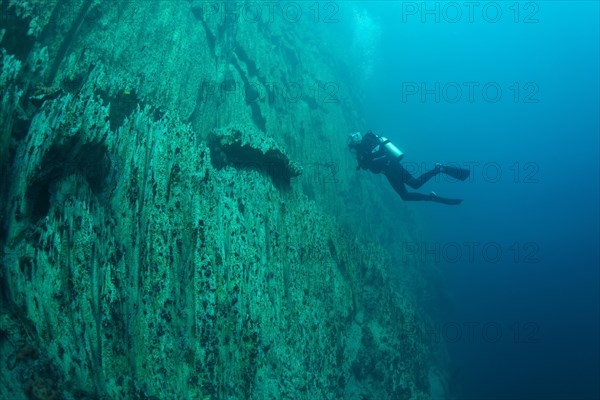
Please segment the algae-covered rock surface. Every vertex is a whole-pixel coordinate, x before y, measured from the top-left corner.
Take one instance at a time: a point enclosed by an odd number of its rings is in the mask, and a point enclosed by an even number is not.
[[[422,317],[411,288],[425,285],[413,267],[405,269],[402,282],[390,278],[398,270],[396,251],[383,245],[392,230],[396,239],[411,239],[414,217],[400,205],[381,199],[390,193],[355,175],[354,162],[345,147],[345,134],[361,124],[358,99],[339,73],[329,51],[318,45],[330,34],[322,24],[273,18],[250,21],[221,14],[225,7],[236,7],[239,13],[252,11],[245,2],[153,1],[120,2],[88,0],[64,3],[10,0],[2,2],[0,84],[1,219],[0,398],[17,399],[427,399],[430,392],[431,351],[418,328]]]

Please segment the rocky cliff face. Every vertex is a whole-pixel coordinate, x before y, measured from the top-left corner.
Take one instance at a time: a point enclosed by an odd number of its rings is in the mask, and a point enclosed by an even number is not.
[[[271,18],[248,21],[249,3],[182,1],[111,2],[86,0],[66,3],[3,1],[0,129],[2,228],[0,343],[1,380],[0,397],[8,399],[132,398],[141,399],[403,399],[428,397],[429,351],[418,330],[419,316],[408,290],[392,285],[389,274],[396,254],[377,244],[393,227],[383,221],[403,211],[381,202],[381,189],[357,178],[344,142],[347,129],[359,126],[351,82],[340,80],[329,54],[319,46],[329,35],[325,26],[310,21]],[[227,17],[225,6],[241,14]]]

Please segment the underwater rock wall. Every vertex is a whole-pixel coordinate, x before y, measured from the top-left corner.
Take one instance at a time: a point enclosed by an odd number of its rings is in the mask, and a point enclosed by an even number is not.
[[[356,203],[369,198],[381,203],[370,184],[355,182],[353,161],[345,152],[346,127],[357,124],[350,97],[336,103],[319,103],[310,98],[295,102],[259,101],[216,95],[213,88],[259,79],[282,82],[335,81],[335,72],[315,45],[321,39],[314,33],[277,24],[233,24],[203,17],[205,3],[195,1],[105,2],[88,0],[65,4],[11,1],[3,3],[0,152],[2,156],[2,248],[0,328],[1,398],[14,399],[126,398],[145,399],[370,399],[427,398],[429,351],[417,329],[420,314],[407,291],[392,285],[389,277],[395,255],[367,239],[366,234],[390,231],[390,225],[372,229],[362,219],[384,220],[391,209],[364,211],[362,217],[345,210],[350,194]],[[333,184],[324,185],[310,168],[315,160],[339,171]],[[349,229],[346,218],[354,218],[354,229]]]

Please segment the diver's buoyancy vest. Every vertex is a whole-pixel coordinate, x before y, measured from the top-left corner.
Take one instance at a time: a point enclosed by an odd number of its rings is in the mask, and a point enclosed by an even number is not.
[[[378,136],[370,131],[365,136],[362,143],[363,151],[362,156],[359,156],[359,165],[364,169],[368,169],[375,173],[381,173],[391,161],[400,160],[404,154],[393,144],[387,138]]]

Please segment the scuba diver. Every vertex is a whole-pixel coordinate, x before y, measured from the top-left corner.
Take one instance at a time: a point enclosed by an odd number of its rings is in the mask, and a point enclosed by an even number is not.
[[[469,177],[470,171],[459,167],[437,164],[434,169],[426,172],[417,178],[413,177],[402,165],[400,161],[404,154],[386,138],[377,135],[369,130],[363,137],[359,131],[350,135],[348,139],[348,145],[351,151],[355,151],[358,163],[357,169],[367,169],[376,174],[383,173],[394,189],[404,201],[432,201],[450,205],[459,205],[464,200],[446,198],[439,196],[434,192],[427,194],[408,192],[405,185],[409,186],[414,189],[418,189],[429,180],[438,174],[443,173],[456,179],[463,181]]]

